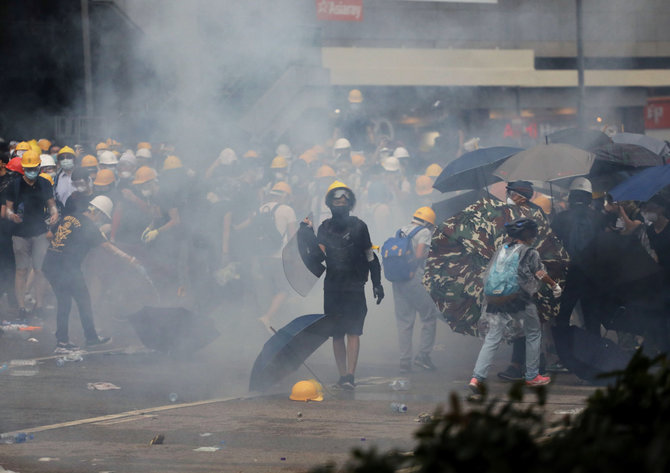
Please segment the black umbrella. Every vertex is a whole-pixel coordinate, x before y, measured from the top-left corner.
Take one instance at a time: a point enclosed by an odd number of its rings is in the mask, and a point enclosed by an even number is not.
[[[298,317],[275,333],[264,345],[253,366],[250,378],[249,389],[253,391],[263,391],[294,371],[333,334],[333,320],[323,314],[311,314]]]
[[[659,166],[665,164],[662,157],[643,146],[633,144],[619,143],[610,143],[593,150],[596,158],[596,162],[601,161],[607,164],[632,168],[655,166]]]
[[[162,307],[145,307],[139,311],[129,316],[128,320],[143,344],[148,348],[165,353],[192,353],[202,348],[217,338],[220,334],[211,318],[195,314],[183,308],[177,307],[166,308]]]
[[[602,146],[612,143],[612,139],[604,133],[598,130],[583,128],[570,128],[561,130],[545,136],[546,144],[557,143],[569,144],[576,147],[584,150],[591,151]]]

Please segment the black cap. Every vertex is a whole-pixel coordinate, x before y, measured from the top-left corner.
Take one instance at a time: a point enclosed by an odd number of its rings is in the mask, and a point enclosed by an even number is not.
[[[534,192],[533,187],[531,182],[527,181],[519,180],[520,181],[515,181],[508,183],[506,189],[516,192],[521,195],[528,199],[532,198]]]

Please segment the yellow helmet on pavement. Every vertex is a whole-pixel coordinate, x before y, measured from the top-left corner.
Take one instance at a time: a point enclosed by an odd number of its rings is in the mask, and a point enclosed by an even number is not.
[[[307,402],[308,401],[323,401],[323,395],[321,390],[317,386],[318,383],[315,383],[311,380],[306,380],[304,381],[300,381],[294,384],[292,391],[289,397],[291,400]]]

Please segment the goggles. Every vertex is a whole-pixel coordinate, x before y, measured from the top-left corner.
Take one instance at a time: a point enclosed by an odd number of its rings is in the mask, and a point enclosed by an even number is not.
[[[350,191],[346,189],[336,189],[333,193],[333,200],[335,200],[339,199],[343,197],[350,201],[351,201],[351,198]]]

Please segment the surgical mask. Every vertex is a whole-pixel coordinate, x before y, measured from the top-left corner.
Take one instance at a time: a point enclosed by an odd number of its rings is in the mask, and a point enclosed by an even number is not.
[[[31,170],[33,169],[27,169],[23,171],[27,179],[33,180],[37,178],[39,174],[39,169]]]
[[[148,198],[148,197],[152,196],[153,193],[152,192],[150,189],[143,189],[142,188],[141,193],[143,196]]]
[[[506,199],[506,203],[511,206],[512,206],[516,205],[514,201],[511,197],[507,197]]]
[[[123,171],[119,172],[119,177],[122,179],[128,179],[134,176],[133,175],[131,172],[127,171]]]
[[[651,224],[657,221],[658,219],[658,214],[654,212],[641,212],[642,216],[646,224]]]
[[[80,186],[75,186],[76,191],[82,193],[86,192],[88,188],[87,187],[86,185],[78,185]]]
[[[63,159],[60,161],[60,165],[62,169],[66,170],[70,170],[74,168],[74,160],[72,159]]]

